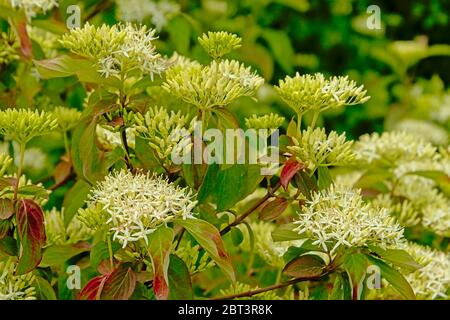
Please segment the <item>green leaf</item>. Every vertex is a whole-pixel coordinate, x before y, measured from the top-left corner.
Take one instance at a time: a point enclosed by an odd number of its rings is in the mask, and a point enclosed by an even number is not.
[[[260,167],[257,165],[234,165],[224,170],[220,170],[217,164],[209,165],[202,185],[199,191],[198,200],[200,204],[209,200],[217,205],[217,211],[224,211],[232,207],[238,202],[246,197],[253,192],[262,180],[264,176],[261,176]]]
[[[96,181],[101,179],[107,173],[103,165],[102,155],[96,144],[96,128],[97,124],[95,118],[83,121],[74,131],[72,139],[72,157],[75,171],[79,176],[83,177],[92,184]]]
[[[81,253],[89,250],[89,248],[85,247],[69,245],[53,245],[44,249],[43,256],[42,260],[39,267],[49,267],[47,266],[55,267],[59,267],[63,265],[66,261],[75,256]]]
[[[365,172],[354,185],[355,188],[366,189],[373,189],[383,193],[390,192],[384,181],[390,179],[392,175],[388,170],[384,169],[377,168],[375,169],[371,169]]]
[[[322,249],[318,246],[313,244],[311,240],[307,239],[309,240],[304,241],[301,246],[290,246],[283,256],[284,261],[287,263],[300,256],[308,252],[312,252],[313,251],[318,252],[322,252]]]
[[[230,235],[234,246],[239,246],[242,242],[244,238],[242,231],[237,227],[233,227],[230,232]]]
[[[139,136],[136,136],[135,141],[135,153],[140,162],[148,169],[155,168],[159,166],[159,164],[147,140]]]
[[[380,260],[372,257],[371,256],[367,256],[370,262],[374,264],[380,268],[381,276],[386,280],[405,298],[409,300],[415,300],[415,295],[413,290],[408,282],[399,272]]]
[[[190,274],[188,269],[184,261],[175,255],[170,255],[170,262],[168,272],[169,288],[170,286],[169,297],[170,300],[192,300],[194,297],[191,280]]]
[[[132,269],[126,265],[122,265],[114,270],[107,276],[101,289],[100,300],[128,300],[133,293],[136,285],[136,276]]]
[[[97,269],[101,262],[105,260],[109,260],[110,259],[110,255],[108,246],[107,242],[103,241],[100,241],[93,247],[90,253],[90,265],[95,269]],[[112,242],[111,245],[113,254],[118,250],[120,249],[121,245],[115,242]]]
[[[43,278],[39,276],[36,276],[35,279],[34,285],[37,295],[39,298],[39,300],[57,300],[57,298],[54,290],[48,281]]]
[[[18,253],[17,242],[14,238],[10,236],[7,236],[2,239],[0,239],[0,252],[2,252],[10,256],[16,256]],[[8,222],[7,222],[8,224],[10,223]]]
[[[148,236],[148,250],[152,260],[153,268],[153,288],[155,296],[159,300],[167,300],[169,293],[169,286],[168,271],[170,259],[170,252],[172,247],[172,243],[174,235],[172,229],[164,226],[161,226]]]
[[[349,253],[344,256],[344,267],[351,281],[353,296],[354,300],[360,299],[362,291],[362,287],[366,272],[367,271],[368,263],[367,259],[365,255],[360,253]]]
[[[190,23],[185,19],[183,15],[180,15],[170,20],[165,29],[166,29],[169,34],[170,40],[175,46],[177,52],[183,55],[187,55],[189,50],[191,34],[192,32]]]
[[[410,271],[414,271],[419,269],[423,267],[423,266],[417,263],[412,256],[407,253],[406,251],[397,249],[384,249],[374,246],[369,246],[369,248],[384,260],[388,261],[395,265],[406,269]]]
[[[235,283],[235,274],[231,259],[225,249],[222,239],[218,230],[214,226],[203,220],[197,219],[187,219],[183,220],[179,219],[174,222],[184,227],[189,234],[191,234],[200,245],[210,256],[223,271],[229,280]]]
[[[329,167],[321,166],[318,169],[318,186],[319,190],[327,189],[333,182],[328,168]]]
[[[287,241],[302,239],[306,238],[305,237],[304,235],[300,235],[298,232],[292,230],[296,227],[294,224],[290,223],[291,224],[284,224],[277,227],[272,233],[272,239],[274,242]]]
[[[304,255],[294,259],[287,264],[283,270],[283,273],[289,276],[296,278],[316,278],[322,275],[325,265],[322,259],[315,255]]]
[[[33,185],[27,185],[19,188],[17,194],[26,197],[34,197],[41,198],[45,199],[48,198],[48,193],[45,188],[39,186]]]
[[[62,205],[64,209],[64,223],[66,227],[78,211],[84,204],[90,191],[90,185],[83,180],[78,180],[65,195]]]
[[[262,37],[266,40],[277,62],[285,73],[292,74],[294,70],[295,60],[295,53],[291,41],[289,37],[285,32],[277,30],[269,29],[265,29],[262,33]]]

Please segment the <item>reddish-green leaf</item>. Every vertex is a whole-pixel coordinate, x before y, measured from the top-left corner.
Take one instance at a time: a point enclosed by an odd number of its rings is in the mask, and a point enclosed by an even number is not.
[[[204,220],[196,219],[177,219],[176,223],[184,227],[206,251],[232,282],[235,282],[235,272],[230,258],[225,249],[222,239],[218,230],[212,225]]]
[[[136,275],[130,267],[126,266],[120,266],[113,271],[107,276],[102,288],[100,295],[100,299],[105,300],[128,300],[133,293],[136,285]]]
[[[16,271],[17,274],[24,274],[31,271],[38,266],[42,258],[42,247],[44,246],[46,238],[43,213],[39,205],[29,199],[21,199],[18,208],[16,215],[18,235],[20,240],[19,259]]]
[[[289,262],[284,268],[283,273],[289,276],[297,278],[315,278],[321,276],[323,272],[324,264],[322,259],[315,255],[303,255]]]
[[[267,202],[260,208],[259,217],[262,220],[270,221],[275,219],[279,217],[286,209],[287,208],[289,203],[287,199],[278,197],[268,202]]]
[[[284,188],[286,190],[291,180],[295,175],[297,172],[305,168],[304,164],[299,162],[294,158],[290,158],[284,165],[281,172],[280,179],[281,184]]]
[[[103,287],[108,276],[109,275],[103,275],[95,277],[89,281],[81,291],[79,294],[78,299],[81,300],[98,300],[100,297]]]
[[[153,269],[153,288],[155,296],[159,300],[166,300],[169,295],[169,286],[168,271],[170,259],[170,252],[172,247],[173,235],[173,229],[163,226],[161,226],[148,236],[148,250],[152,259]]]
[[[0,220],[5,220],[10,218],[14,213],[14,207],[13,202],[9,199],[5,199],[0,199]]]

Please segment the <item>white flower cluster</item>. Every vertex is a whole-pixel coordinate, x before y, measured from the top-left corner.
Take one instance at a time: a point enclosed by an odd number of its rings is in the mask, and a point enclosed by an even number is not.
[[[406,119],[399,122],[394,126],[395,131],[402,131],[421,139],[434,145],[444,145],[448,144],[449,136],[446,130],[438,125],[432,122],[423,120],[410,119]]]
[[[197,203],[191,190],[176,186],[160,176],[141,173],[133,174],[125,169],[110,174],[91,191],[88,202],[88,207],[99,207],[106,215],[106,225],[113,234],[113,239],[118,240],[125,248],[127,243],[142,240],[147,241],[147,235],[151,233],[157,228],[177,218],[187,219],[193,216],[192,211]],[[91,214],[91,210],[84,210],[81,214]],[[81,217],[81,221],[87,221],[86,217]]]
[[[120,20],[142,22],[148,18],[158,31],[168,24],[168,19],[180,11],[180,6],[175,2],[164,0],[160,1],[142,0],[116,0],[117,8],[117,15]]]
[[[153,41],[156,39],[155,30],[149,29],[146,26],[136,27],[129,23],[110,26],[103,25],[98,28],[87,23],[82,29],[73,29],[67,34],[65,34],[60,42],[66,48],[79,55],[96,59],[99,73],[106,78],[113,76],[120,78],[130,72],[134,72],[138,71],[144,75],[149,75],[153,79],[154,74],[160,74],[167,68],[165,60],[156,51]]]
[[[36,299],[35,294],[36,296],[35,288],[33,285],[35,278],[33,274],[29,273],[22,275],[18,276],[14,274],[16,265],[12,258],[7,259],[9,260],[4,261],[0,261],[0,300],[32,300]]]
[[[10,0],[10,5],[14,8],[18,8],[22,9],[29,20],[37,15],[36,14],[41,12],[44,13],[58,6],[58,0]]]
[[[383,247],[397,246],[403,242],[403,230],[388,213],[386,209],[375,208],[369,204],[364,202],[359,192],[349,189],[341,189],[331,186],[329,189],[318,192],[314,194],[311,200],[307,201],[305,205],[294,222],[297,226],[295,230],[300,234],[302,234],[314,241],[313,243],[320,246],[326,251],[333,253],[341,246],[350,247],[360,247],[370,244],[374,244]]]
[[[188,63],[182,68],[176,66],[173,70],[166,73],[166,81],[163,85],[163,88],[186,102],[194,105],[200,109],[207,109],[220,106],[226,106],[242,96],[252,96],[264,82],[263,78],[252,72],[250,67],[246,67],[235,60],[223,60],[219,62],[215,61],[204,67],[197,63]]]
[[[118,147],[122,147],[122,143],[121,139],[120,132],[116,131],[116,132],[109,130],[101,125],[96,125],[96,135],[100,143],[104,148],[108,150],[112,150]],[[126,128],[126,132],[127,140],[129,146],[134,149],[135,147],[136,127],[130,127]]]
[[[402,132],[392,131],[394,132],[383,132],[382,134],[374,133],[370,135],[367,134],[360,137],[360,140],[355,143],[355,150],[357,157],[362,163],[369,164],[376,162],[380,162],[391,166],[395,164],[400,160],[404,161],[413,160],[431,159],[435,156],[437,149],[430,144],[423,141],[415,136]]]
[[[332,131],[327,135],[324,128],[316,128],[308,127],[308,129],[303,131],[301,136],[299,139],[293,138],[294,142],[294,146],[289,146],[288,149],[302,161],[308,164],[308,167],[313,170],[320,166],[337,166],[350,164],[355,159],[355,155],[352,149],[353,141],[346,141],[346,137],[345,133],[340,135],[336,132]]]
[[[418,297],[422,299],[434,299],[438,298],[449,299],[448,292],[450,288],[450,257],[449,253],[439,251],[413,243],[408,243],[406,250],[414,259],[424,266],[410,274],[406,277],[408,281]]]

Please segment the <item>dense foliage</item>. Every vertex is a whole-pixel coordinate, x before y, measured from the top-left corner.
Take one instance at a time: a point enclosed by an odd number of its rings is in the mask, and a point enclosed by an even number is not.
[[[71,1],[67,0],[0,0],[0,299],[194,299],[217,298],[284,299],[448,299],[450,295],[450,113],[448,24],[450,4],[437,0],[402,2],[380,1],[374,9],[369,1],[259,0],[152,1],[148,0]]]

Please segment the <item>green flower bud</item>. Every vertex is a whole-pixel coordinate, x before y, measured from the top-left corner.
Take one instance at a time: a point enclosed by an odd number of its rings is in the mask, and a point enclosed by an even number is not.
[[[221,31],[223,32],[208,32],[208,34],[203,34],[202,37],[199,37],[198,40],[200,44],[207,53],[214,59],[219,59],[224,55],[242,46],[241,45],[242,39],[237,36],[237,35]]]

